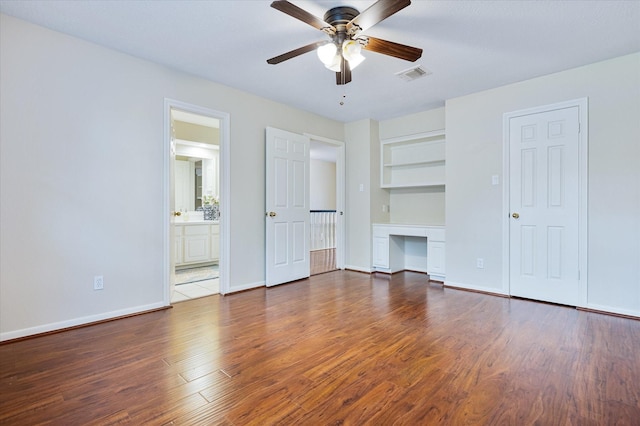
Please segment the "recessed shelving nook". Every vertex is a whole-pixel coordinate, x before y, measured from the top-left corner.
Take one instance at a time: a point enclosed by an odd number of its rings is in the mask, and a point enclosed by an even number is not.
[[[445,186],[445,129],[381,140],[381,188],[399,188],[422,187]]]

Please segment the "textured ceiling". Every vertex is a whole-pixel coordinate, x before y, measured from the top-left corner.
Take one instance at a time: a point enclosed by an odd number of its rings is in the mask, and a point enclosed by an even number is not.
[[[58,1],[11,1],[1,0],[0,12],[239,89],[341,121],[348,122],[364,118],[386,119],[444,105],[447,99],[635,52],[640,51],[640,1],[415,1],[408,7],[368,30],[365,34],[425,49],[422,58],[414,63],[365,51],[366,61],[353,72],[353,82],[345,86],[335,86],[335,74],[325,69],[313,51],[278,65],[267,65],[266,59],[327,37],[321,32],[270,7],[270,1],[255,0],[215,1]],[[349,5],[363,11],[375,1],[326,1],[290,0],[296,5],[321,18],[327,9],[340,5]],[[393,74],[418,64],[431,71],[430,75],[408,83]]]

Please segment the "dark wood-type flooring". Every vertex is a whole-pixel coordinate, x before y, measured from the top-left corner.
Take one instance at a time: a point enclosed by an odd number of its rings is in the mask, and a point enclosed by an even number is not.
[[[405,272],[393,276],[336,271],[275,288],[262,288],[223,297],[218,295],[179,303],[170,309],[0,346],[0,424],[7,425],[104,425],[108,424],[297,425],[425,425],[440,424],[463,425],[640,425],[640,321],[581,311],[560,306],[449,289],[427,281],[424,274]]]

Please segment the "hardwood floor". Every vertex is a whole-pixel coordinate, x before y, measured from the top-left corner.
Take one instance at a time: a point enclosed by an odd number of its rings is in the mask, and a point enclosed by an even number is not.
[[[310,252],[310,274],[315,275],[327,272],[336,270],[335,248],[330,249],[315,250]]]
[[[426,281],[424,274],[369,275],[346,271],[336,271],[275,288],[262,288],[223,297],[218,295],[179,303],[171,309],[0,346],[0,424],[15,425],[55,424],[60,425],[150,424],[293,425],[364,424],[384,425],[479,424],[502,425],[638,425],[640,421],[640,321],[581,311],[565,307],[449,289]]]

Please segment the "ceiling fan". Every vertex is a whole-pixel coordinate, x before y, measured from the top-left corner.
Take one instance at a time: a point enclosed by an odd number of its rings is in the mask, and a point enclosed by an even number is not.
[[[280,55],[267,60],[268,64],[277,64],[311,51],[316,50],[320,59],[328,69],[336,72],[336,85],[343,85],[352,81],[351,70],[364,60],[362,49],[414,62],[422,56],[422,49],[409,46],[361,34],[383,20],[412,4],[410,0],[379,0],[361,13],[357,9],[347,6],[341,6],[332,8],[325,13],[322,20],[286,0],[277,0],[270,3],[272,7],[322,31],[330,37],[330,41],[323,41],[315,42]]]

